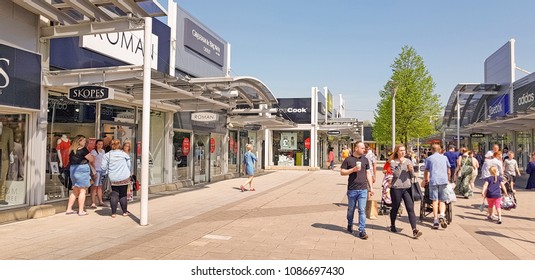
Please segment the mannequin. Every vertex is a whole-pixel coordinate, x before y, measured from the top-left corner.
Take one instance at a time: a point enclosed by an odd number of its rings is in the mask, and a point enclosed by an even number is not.
[[[6,126],[4,127],[2,122],[0,122],[0,161],[1,159],[0,166],[0,205],[5,205],[9,204],[5,201],[7,190],[6,179],[8,171],[9,165],[12,161],[13,157],[12,153],[14,148],[13,131],[12,129]]]
[[[67,136],[66,134],[62,134],[61,138],[57,140],[57,146],[56,148],[58,155],[59,164],[60,168],[63,168],[69,165],[69,149],[71,144],[70,140]]]

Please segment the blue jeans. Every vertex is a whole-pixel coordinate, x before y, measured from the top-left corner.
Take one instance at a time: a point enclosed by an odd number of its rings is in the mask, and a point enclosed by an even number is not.
[[[366,223],[366,204],[368,196],[368,190],[347,190],[348,202],[348,206],[347,215],[348,225],[353,225],[354,215],[357,202],[358,204],[358,211],[359,217],[358,228],[359,232],[364,231]]]

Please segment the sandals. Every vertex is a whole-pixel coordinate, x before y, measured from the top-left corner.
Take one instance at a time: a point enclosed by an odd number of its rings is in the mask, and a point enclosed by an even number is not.
[[[69,215],[76,214],[76,212],[74,211],[68,211],[64,214]]]
[[[112,214],[111,217],[114,218],[116,217],[116,214]]]
[[[245,190],[244,186],[240,186],[241,188],[241,192],[244,192]]]
[[[251,189],[248,190],[250,191],[255,191],[255,189],[253,188]]]
[[[85,212],[82,212],[78,213],[78,216],[84,216],[88,215],[88,213],[84,211]]]
[[[126,212],[121,215],[125,216],[129,216],[130,214],[130,212]]]

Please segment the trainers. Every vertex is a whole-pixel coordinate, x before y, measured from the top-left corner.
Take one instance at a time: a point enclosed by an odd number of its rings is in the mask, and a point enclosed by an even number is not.
[[[361,231],[359,234],[359,238],[360,238],[364,240],[368,239],[368,236],[365,231]]]
[[[500,224],[502,224],[502,222],[503,221],[499,220],[495,223]]]
[[[440,216],[442,217],[439,217],[439,222],[441,227],[443,228],[447,228],[447,224],[444,218],[445,217]]]
[[[394,233],[397,233],[397,231],[396,227],[393,225],[390,226],[390,231]]]
[[[349,233],[353,233],[352,226],[353,225],[348,225],[347,228],[347,230]]]
[[[433,225],[433,229],[439,229],[439,225],[438,222],[435,222]]]
[[[416,239],[421,236],[422,236],[422,232],[417,229],[414,229],[413,232],[413,238]]]

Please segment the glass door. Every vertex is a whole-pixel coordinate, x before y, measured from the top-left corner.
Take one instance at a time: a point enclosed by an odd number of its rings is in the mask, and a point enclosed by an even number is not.
[[[117,123],[112,123],[103,121],[101,127],[101,137],[104,143],[104,149],[107,153],[111,149],[110,144],[113,139],[119,139],[123,147],[125,142],[130,142],[130,150],[126,151],[130,156],[132,163],[132,171],[134,175],[141,174],[139,169],[139,173],[137,168],[141,168],[140,164],[137,164],[137,159],[138,161],[136,150],[137,152],[136,139],[136,126],[131,124]],[[139,176],[137,179],[140,180]]]
[[[194,184],[200,183],[209,182],[209,169],[210,165],[209,163],[210,153],[209,148],[210,146],[209,141],[210,137],[208,135],[204,135],[194,134]]]

